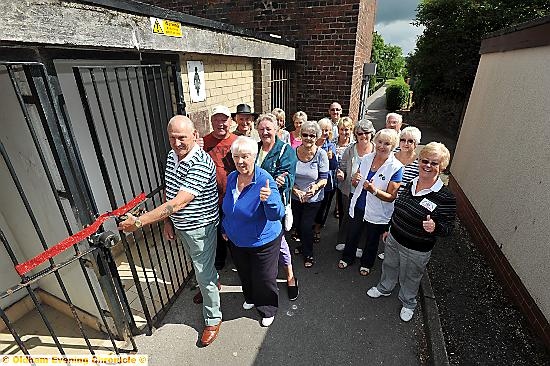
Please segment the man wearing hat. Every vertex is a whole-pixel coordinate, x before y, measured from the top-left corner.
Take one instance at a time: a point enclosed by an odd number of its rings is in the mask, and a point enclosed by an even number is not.
[[[230,132],[230,127],[232,122],[231,113],[228,107],[222,105],[214,106],[210,119],[211,120],[212,132],[203,137],[204,144],[203,148],[211,157],[216,167],[216,179],[219,201],[218,203],[220,208],[224,196],[227,182],[227,176],[236,169],[231,154],[230,149],[237,136]],[[219,225],[218,229],[217,246],[215,264],[216,269],[220,270],[224,267],[227,254],[228,242],[222,238]],[[193,300],[196,303],[201,303],[200,291]]]
[[[239,104],[237,107],[236,112],[231,114],[232,118],[237,124],[236,129],[232,132],[236,135],[241,136],[245,136],[253,138],[257,142],[261,141],[260,140],[257,130],[254,127],[254,122],[258,115],[257,113],[252,113],[250,105],[245,104]]]

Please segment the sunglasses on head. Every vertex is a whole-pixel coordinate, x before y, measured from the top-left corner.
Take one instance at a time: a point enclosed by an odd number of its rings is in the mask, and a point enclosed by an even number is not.
[[[400,138],[400,142],[406,142],[410,144],[412,144],[416,142],[412,139],[406,139],[402,138],[401,140]]]
[[[420,162],[425,165],[429,165],[433,167],[435,167],[439,165],[439,162],[431,161],[427,159],[420,159]]]
[[[304,138],[315,138],[318,137],[314,134],[311,134],[303,133],[300,135]]]

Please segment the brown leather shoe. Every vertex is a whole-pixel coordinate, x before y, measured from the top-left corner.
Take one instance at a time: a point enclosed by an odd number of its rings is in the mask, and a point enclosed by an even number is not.
[[[217,337],[221,324],[221,320],[217,325],[209,326],[205,326],[204,330],[203,331],[201,339],[201,343],[203,346],[207,346],[211,344]]]
[[[197,294],[193,297],[193,303],[197,304],[201,304],[203,303],[203,299],[202,294],[199,289]],[[221,284],[219,281],[217,284],[218,290],[221,290]]]

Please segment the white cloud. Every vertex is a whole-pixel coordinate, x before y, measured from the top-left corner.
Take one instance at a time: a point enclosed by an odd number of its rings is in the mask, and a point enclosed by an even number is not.
[[[379,24],[375,25],[375,30],[383,37],[385,44],[391,44],[400,46],[403,50],[403,54],[406,55],[414,50],[416,44],[417,36],[423,33],[424,27],[417,27],[412,25],[410,20],[398,20],[392,22]]]

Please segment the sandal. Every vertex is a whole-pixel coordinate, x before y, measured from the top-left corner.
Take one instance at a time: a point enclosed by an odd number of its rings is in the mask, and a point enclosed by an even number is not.
[[[303,253],[302,252],[303,247],[301,246],[299,246],[294,249],[294,254],[298,255]]]
[[[296,231],[293,231],[291,235],[291,238],[293,241],[300,242],[300,239]]]
[[[360,267],[359,272],[361,276],[365,276],[369,275],[370,271],[370,269],[366,267]]]
[[[315,262],[313,256],[309,256],[304,258],[304,267],[307,268],[311,268],[314,264]]]
[[[340,260],[338,264],[338,268],[343,269],[347,268],[349,264],[343,260]]]
[[[320,237],[320,232],[314,232],[313,239],[313,243],[319,243],[321,238]]]

